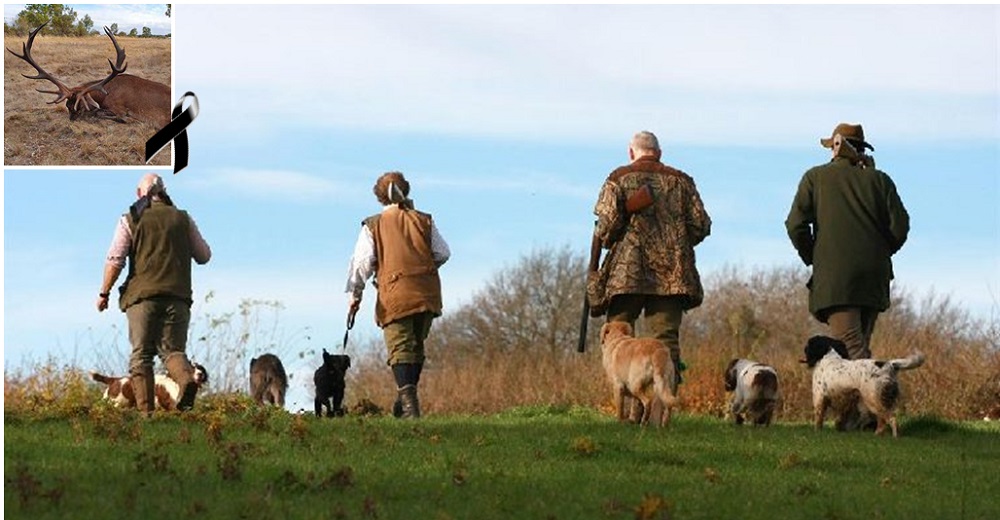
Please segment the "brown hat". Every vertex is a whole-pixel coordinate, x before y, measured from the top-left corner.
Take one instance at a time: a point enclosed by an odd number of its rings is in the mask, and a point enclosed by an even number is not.
[[[820,138],[821,145],[826,148],[833,148],[834,137],[839,134],[844,138],[871,150],[875,150],[873,146],[864,140],[864,131],[860,124],[853,124],[841,123],[836,126],[832,133],[830,138]]]

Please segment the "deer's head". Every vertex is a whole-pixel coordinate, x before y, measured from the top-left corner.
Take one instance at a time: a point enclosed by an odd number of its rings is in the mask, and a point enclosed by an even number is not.
[[[44,79],[54,84],[57,90],[37,90],[43,93],[54,94],[58,97],[47,104],[56,104],[64,101],[69,111],[71,120],[75,120],[83,114],[101,109],[103,100],[107,93],[105,86],[120,74],[124,73],[127,67],[125,63],[125,51],[119,44],[109,28],[104,27],[104,31],[110,38],[115,48],[117,56],[115,64],[108,60],[112,71],[102,80],[91,81],[72,88],[68,87],[61,81],[38,65],[31,55],[31,51],[34,40],[38,33],[48,22],[46,22],[31,32],[26,43],[22,47],[22,54],[18,54],[8,48],[9,52],[32,66],[39,73],[34,76],[21,74],[28,79]]]

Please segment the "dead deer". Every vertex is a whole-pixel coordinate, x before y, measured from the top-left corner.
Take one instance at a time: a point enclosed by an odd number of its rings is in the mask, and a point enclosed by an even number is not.
[[[71,120],[76,120],[82,116],[93,116],[125,123],[133,119],[150,123],[163,128],[170,120],[171,91],[169,86],[124,73],[127,67],[125,50],[120,46],[111,30],[104,26],[105,33],[110,37],[117,54],[116,63],[109,61],[111,73],[102,80],[92,81],[70,88],[35,62],[31,55],[33,41],[46,22],[30,33],[27,41],[22,47],[23,54],[19,55],[8,48],[9,52],[32,66],[39,73],[34,76],[21,74],[28,79],[43,79],[52,82],[58,90],[52,91],[37,89],[39,92],[58,95],[56,99],[47,104],[55,104],[65,101]]]

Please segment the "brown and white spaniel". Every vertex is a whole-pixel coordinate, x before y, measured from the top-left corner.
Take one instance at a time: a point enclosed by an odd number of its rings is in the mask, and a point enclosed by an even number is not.
[[[753,425],[768,425],[772,423],[774,411],[780,400],[778,372],[771,366],[744,358],[735,358],[730,361],[724,374],[724,383],[726,391],[732,392],[730,407],[731,414],[736,424],[742,424],[748,418]]]
[[[131,408],[137,406],[131,376],[125,376],[115,377],[103,375],[96,372],[91,372],[92,379],[96,381],[107,385],[103,397],[112,402],[116,407]],[[155,374],[154,380],[155,407],[168,411],[176,409],[177,403],[180,398],[180,389],[178,384],[166,374]],[[204,366],[194,362],[194,380],[199,389],[208,382],[208,373]]]

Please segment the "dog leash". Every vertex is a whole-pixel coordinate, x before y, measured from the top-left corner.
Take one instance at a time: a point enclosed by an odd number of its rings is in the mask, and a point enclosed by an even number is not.
[[[347,347],[349,332],[353,327],[355,320],[356,313],[351,312],[349,311],[347,318],[346,328],[343,340],[342,350],[346,351],[346,345]]]

